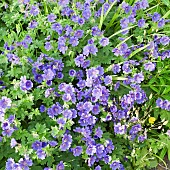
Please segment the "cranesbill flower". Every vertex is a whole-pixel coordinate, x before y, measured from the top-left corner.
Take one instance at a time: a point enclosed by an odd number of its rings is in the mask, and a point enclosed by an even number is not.
[[[33,165],[33,163],[31,159],[30,160],[28,156],[27,155],[24,159],[22,157],[19,161],[19,164],[20,168],[27,170],[29,169],[29,167]]]
[[[52,30],[56,31],[59,35],[62,33],[62,29],[63,29],[61,25],[62,24],[57,23],[53,23],[55,24],[52,24]]]
[[[161,18],[158,23],[158,28],[162,28],[165,24],[165,19],[163,18]]]
[[[122,28],[127,28],[129,23],[129,19],[128,18],[124,18],[120,20],[121,29]]]
[[[90,8],[85,8],[87,9],[83,10],[82,15],[85,20],[88,20],[91,16],[91,12]]]
[[[128,12],[129,13],[132,7],[128,4],[125,2],[122,3],[122,7],[127,15]]]
[[[114,64],[112,68],[113,73],[116,74],[120,72],[121,70],[121,66],[118,64]]]
[[[83,150],[81,146],[77,146],[74,148],[72,148],[73,155],[76,157],[76,156],[80,156]]]
[[[140,84],[144,79],[143,73],[142,72],[140,73],[136,73],[134,76],[132,81]]]
[[[105,38],[102,38],[99,42],[102,47],[103,45],[103,47],[108,45],[109,43],[109,39],[104,37]]]
[[[118,123],[114,125],[114,133],[116,134],[120,134],[121,135],[126,133],[127,129],[126,125],[121,125],[121,123]]]
[[[20,81],[21,79],[20,84],[20,89],[23,91],[31,90],[32,86],[33,88],[33,82],[32,84],[31,80],[26,80],[26,76],[21,76]]]
[[[35,141],[32,145],[33,150],[37,151],[38,150],[42,149],[42,142],[38,141]]]
[[[58,143],[55,141],[50,141],[48,142],[51,147],[55,147]]]
[[[49,22],[55,22],[56,17],[57,19],[56,15],[51,13],[51,15],[50,13],[47,17]]]
[[[84,33],[84,31],[82,30],[78,30],[74,33],[74,37],[81,38],[82,38],[82,37]]]
[[[161,16],[159,13],[155,12],[152,17],[152,21],[155,22],[160,21],[158,20],[162,17]]]
[[[86,154],[89,155],[94,155],[96,152],[96,146],[94,145],[89,145],[86,150]]]
[[[7,109],[5,108],[10,108],[12,103],[11,99],[6,97],[7,96],[3,96],[0,101],[0,108]]]
[[[137,134],[140,130],[141,132],[142,128],[141,124],[137,124],[133,126],[132,127],[129,132],[130,136],[131,135]]]
[[[31,8],[30,13],[31,14],[34,16],[38,15],[39,13],[39,8],[38,7],[33,5]]]
[[[164,44],[164,46],[169,44],[170,40],[170,38],[167,36],[163,36],[162,38],[161,36],[160,42],[163,46]]]
[[[122,167],[122,163],[121,165],[120,161],[113,161],[110,166],[111,169],[113,170],[124,170],[124,167],[123,169],[120,167]],[[120,168],[121,168],[121,169],[120,169]]]
[[[101,166],[99,165],[95,167],[95,170],[101,170]]]
[[[69,69],[69,74],[71,77],[75,77],[76,73],[77,72],[73,69],[71,69],[70,71]]]
[[[96,136],[94,137],[101,138],[103,134],[103,130],[102,132],[101,127],[98,127],[96,130],[94,135]]]
[[[47,157],[46,156],[45,150],[44,152],[41,148],[39,151],[38,149],[36,153],[39,159],[43,160]]]
[[[54,70],[49,69],[45,69],[47,70],[44,70],[44,72],[43,76],[44,80],[52,80],[53,79],[55,75],[53,71]]]
[[[151,62],[146,63],[144,65],[144,69],[148,71],[154,71],[156,66],[156,64]]]
[[[10,145],[11,147],[12,148],[16,146],[17,144],[16,140],[13,138],[12,137]]]
[[[69,4],[69,0],[59,0],[58,5],[64,7],[65,7]]]
[[[77,46],[79,43],[78,38],[73,36],[71,37],[70,38],[69,42],[72,46],[73,47]]]
[[[92,111],[93,114],[95,115],[99,114],[100,110],[100,109],[99,105],[94,105]]]
[[[48,51],[52,49],[51,43],[49,42],[45,42],[45,49]]]
[[[37,27],[38,23],[34,20],[32,20],[29,24],[29,26],[28,27],[32,29]]]
[[[58,44],[58,50],[63,54],[65,54],[68,48],[68,47],[63,44]]]
[[[141,1],[140,2],[140,8],[143,9],[147,9],[145,8],[149,7],[149,5],[148,0],[143,0]]]
[[[101,34],[101,33],[100,29],[96,26],[95,26],[93,27],[92,28],[92,35],[95,36],[100,36]]]
[[[112,76],[109,76],[109,75],[105,77],[104,80],[105,85],[108,85],[112,83]]]
[[[88,160],[88,166],[90,167],[94,164],[96,160],[96,156],[91,156]]]
[[[14,166],[15,163],[13,158],[9,158],[6,163],[6,170],[11,170],[15,167]]]
[[[139,28],[143,28],[145,25],[145,21],[142,17],[142,19],[138,20],[138,26]]]
[[[63,161],[59,161],[61,162],[56,166],[56,170],[64,170],[65,169],[64,166]]]
[[[79,18],[78,20],[78,24],[81,25],[82,25],[86,22],[85,21],[83,18]]]

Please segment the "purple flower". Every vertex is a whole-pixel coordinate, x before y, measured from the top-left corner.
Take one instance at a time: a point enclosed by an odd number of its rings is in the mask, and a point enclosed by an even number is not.
[[[15,163],[13,158],[9,158],[6,163],[6,170],[10,170],[14,169],[14,165]]]
[[[50,141],[48,142],[51,147],[55,147],[58,143],[55,141]]]
[[[58,5],[64,7],[65,7],[69,4],[69,0],[59,0]]]
[[[76,73],[77,72],[73,69],[71,69],[70,71],[69,69],[69,74],[71,77],[75,77]]]
[[[99,138],[101,138],[103,134],[103,132],[99,126],[96,130],[94,135]]]
[[[54,90],[54,88],[48,88],[50,89],[46,89],[45,94],[46,99],[48,97],[49,97]]]
[[[74,37],[78,38],[82,38],[82,37],[84,33],[84,31],[82,30],[78,30],[74,33]]]
[[[90,167],[94,164],[96,160],[96,156],[91,156],[88,160],[88,166]]]
[[[62,72],[57,72],[57,73],[56,75],[58,79],[63,79],[64,76]]]
[[[142,19],[138,20],[138,26],[139,28],[143,28],[145,25],[145,21],[142,17]]]
[[[94,170],[101,170],[101,166],[97,165],[99,166],[96,166]]]
[[[104,79],[105,86],[106,85],[108,85],[112,83],[112,76],[106,76]]]
[[[170,130],[167,130],[166,134],[170,137]]]
[[[56,17],[57,19],[56,15],[51,13],[51,15],[50,13],[47,17],[49,22],[55,22]]]
[[[116,74],[120,72],[121,70],[121,66],[118,64],[114,64],[112,68],[113,73]]]
[[[109,39],[104,37],[104,38],[101,39],[99,43],[100,43],[101,47],[102,45],[103,47],[108,45],[109,43]]]
[[[46,108],[44,105],[41,105],[39,109],[41,113],[45,112]]]
[[[53,79],[55,75],[52,69],[46,69],[45,71],[44,69],[43,79],[46,80],[52,80]]]
[[[58,50],[63,54],[65,54],[68,48],[68,47],[63,44],[58,44]]]
[[[59,161],[61,162],[56,166],[56,170],[64,170],[65,169],[64,166],[63,161]]]
[[[63,29],[61,25],[59,23],[56,23],[52,24],[52,30],[56,31],[59,35],[62,33],[62,29]]]
[[[85,20],[88,20],[91,16],[91,12],[90,8],[85,8],[87,9],[83,10],[82,15]]]
[[[101,34],[101,33],[100,29],[96,26],[95,26],[93,27],[92,28],[92,35],[95,36],[100,36]]]
[[[69,134],[65,134],[62,139],[62,144],[60,146],[61,151],[65,151],[69,149],[71,146],[72,140],[72,136]]]
[[[32,148],[36,151],[42,149],[42,142],[38,141],[36,141],[32,144]]]
[[[77,146],[74,148],[72,148],[73,155],[76,157],[76,156],[80,156],[83,150],[81,146]]]
[[[17,144],[16,140],[13,138],[12,137],[10,145],[11,147],[12,148],[16,146]]]
[[[94,155],[96,152],[96,146],[92,145],[89,145],[86,150],[86,154],[89,155]]]
[[[142,128],[140,124],[137,124],[133,126],[132,127],[129,132],[130,135],[134,135],[138,133],[138,132],[142,130]]]
[[[29,28],[31,28],[32,29],[37,27],[38,23],[34,20],[29,23]]]
[[[147,9],[145,8],[149,7],[149,5],[148,0],[142,0],[140,3],[140,8],[143,9]]]
[[[161,15],[159,13],[155,12],[152,17],[152,21],[155,22],[159,21],[161,17]]]
[[[3,96],[0,101],[0,108],[7,109],[5,108],[10,108],[12,103],[11,99],[6,97],[7,96]]]
[[[89,102],[85,102],[83,106],[84,107],[84,111],[85,109],[88,113],[89,112],[91,111],[93,107],[92,103],[88,101]]]
[[[127,15],[128,12],[129,13],[132,7],[130,6],[125,2],[122,3],[122,7]]]
[[[144,69],[150,71],[154,71],[156,66],[156,64],[151,62],[146,63],[144,65]]]
[[[11,127],[7,128],[9,129],[4,129],[2,133],[3,137],[4,136],[10,137],[11,136],[15,129]]]
[[[126,125],[121,125],[121,123],[118,123],[114,125],[114,130],[115,134],[120,134],[121,135],[126,133],[127,129]]]
[[[82,25],[86,22],[85,21],[83,18],[79,18],[78,20],[78,24],[81,25]]]
[[[27,155],[24,159],[22,157],[19,161],[19,164],[20,168],[27,170],[29,169],[29,167],[33,165],[32,159],[31,161]]]
[[[99,105],[94,105],[92,111],[93,114],[95,115],[99,114],[100,110]]]
[[[160,42],[163,46],[164,44],[164,46],[169,44],[170,40],[170,38],[166,36],[162,36],[164,37],[161,37]]]
[[[79,55],[74,59],[75,63],[79,68],[81,64],[83,61],[84,63],[84,58],[86,58],[82,55],[84,54],[81,54]]]
[[[142,72],[140,73],[136,73],[133,78],[133,82],[139,83],[140,84],[144,79],[143,73]]]
[[[51,43],[49,42],[45,42],[45,49],[48,51],[52,49]]]
[[[20,89],[23,91],[31,90],[32,86],[33,88],[33,82],[32,84],[31,80],[26,80],[26,76],[21,76],[20,81],[21,79],[20,84]]]
[[[129,23],[129,19],[128,18],[124,18],[120,20],[120,24],[122,29],[127,28]]]
[[[165,24],[165,19],[163,18],[161,18],[158,23],[158,28],[162,28]]]
[[[28,35],[27,34],[24,40],[26,43],[31,44],[32,40],[32,38]]]
[[[30,13],[31,14],[35,16],[39,14],[39,8],[38,7],[33,5],[31,8]]]
[[[111,169],[114,170],[123,170],[125,169],[120,169],[122,166],[120,162],[121,161],[113,161],[110,166]]]
[[[70,37],[69,43],[73,46],[71,47],[73,47],[77,46],[79,43],[78,38],[76,37],[72,37],[74,36]]]
[[[41,148],[39,151],[38,149],[36,153],[39,159],[43,160],[47,157],[46,156],[45,150],[44,152]]]

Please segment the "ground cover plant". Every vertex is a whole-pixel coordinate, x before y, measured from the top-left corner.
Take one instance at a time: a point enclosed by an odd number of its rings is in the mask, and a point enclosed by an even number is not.
[[[80,170],[109,170],[146,170],[155,167],[161,162],[167,168],[164,158],[166,154],[170,160],[170,60],[170,33],[169,28],[170,2],[166,0],[159,1],[147,0],[129,0],[125,1],[117,0],[88,0],[82,1],[70,0],[45,0],[41,1],[27,0],[15,0],[11,1],[1,1],[0,6],[0,54],[0,143],[0,170],[15,170]]]

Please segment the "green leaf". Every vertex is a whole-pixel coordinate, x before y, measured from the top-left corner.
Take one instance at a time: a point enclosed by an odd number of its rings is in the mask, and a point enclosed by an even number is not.
[[[168,0],[162,0],[163,4],[164,4],[169,7],[170,5],[170,1]]]
[[[4,64],[8,63],[7,57],[3,55],[0,55],[0,64]]]

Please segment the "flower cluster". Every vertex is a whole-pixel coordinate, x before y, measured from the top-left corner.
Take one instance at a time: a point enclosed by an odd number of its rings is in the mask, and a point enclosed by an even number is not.
[[[169,21],[158,12],[152,11],[147,0],[139,0],[129,5],[126,1],[114,0],[88,0],[81,2],[65,0],[52,1],[35,2],[28,0],[19,1],[12,4],[10,10],[6,5],[2,17],[2,25],[6,25],[4,30],[8,30],[3,37],[4,44],[2,50],[0,64],[0,90],[1,94],[0,105],[0,120],[1,128],[0,145],[5,146],[9,144],[12,150],[2,154],[2,160],[6,160],[6,170],[26,170],[39,167],[45,170],[64,170],[67,166],[71,169],[77,169],[77,162],[80,168],[99,170],[103,169],[121,170],[137,168],[140,163],[136,161],[142,157],[146,163],[139,168],[148,168],[148,161],[157,153],[152,154],[152,148],[148,146],[150,135],[150,128],[154,127],[154,123],[158,118],[161,122],[168,117],[164,114],[147,123],[148,117],[153,118],[156,109],[161,108],[163,112],[170,111],[169,89],[163,89],[169,82],[166,70],[169,66],[165,60],[170,58],[170,51],[168,47],[170,43],[170,36],[164,32],[164,28]],[[161,82],[161,88],[156,84],[157,82]],[[141,156],[137,154],[142,148]],[[158,98],[154,106],[155,96]],[[165,131],[170,128],[168,123]],[[133,161],[133,165],[130,165],[129,161]],[[161,78],[164,73],[166,78]],[[6,11],[11,12],[8,16]],[[132,148],[135,153],[132,155]],[[15,31],[10,30],[15,27]],[[166,100],[161,99],[159,95]]]

